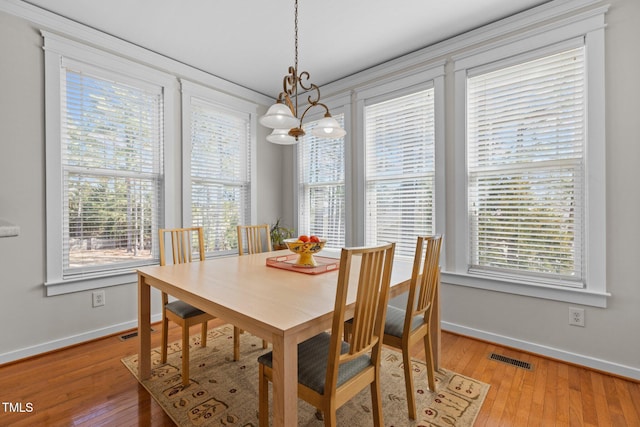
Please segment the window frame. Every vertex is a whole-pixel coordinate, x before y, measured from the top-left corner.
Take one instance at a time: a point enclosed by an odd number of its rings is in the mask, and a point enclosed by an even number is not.
[[[357,186],[355,216],[357,226],[354,230],[354,241],[359,245],[364,245],[366,240],[366,154],[365,139],[366,133],[365,108],[368,104],[380,102],[431,88],[434,90],[434,169],[434,213],[435,219],[433,227],[435,233],[443,233],[446,227],[445,200],[445,84],[445,66],[443,62],[437,62],[414,73],[398,78],[386,80],[378,84],[358,90],[355,94],[357,142],[354,146],[354,170],[353,175]],[[443,245],[441,260],[442,265],[446,265],[446,252]]]
[[[365,231],[365,245],[373,245],[382,244],[389,239],[380,239],[381,228],[397,236],[389,240],[396,241],[395,256],[410,258],[415,250],[415,235],[435,234],[435,223],[437,219],[435,213],[435,95],[435,89],[432,84],[426,83],[399,91],[368,99],[364,107],[365,132],[363,140],[365,148],[365,173],[364,177],[365,191],[365,215],[364,219]],[[389,106],[388,102],[394,102],[416,94],[420,94],[427,91],[431,92],[433,112],[433,129],[434,133],[433,148],[433,170],[415,172],[416,176],[412,180],[397,172],[390,176],[387,167],[381,168],[372,167],[372,160],[375,164],[375,158],[370,158],[373,152],[378,150],[382,147],[377,144],[378,140],[370,140],[368,131],[370,131],[369,120],[370,108],[379,105]],[[380,191],[380,186],[384,187],[389,181],[396,183],[401,180],[405,183],[409,182],[412,184],[431,179],[432,187],[431,207],[424,216],[415,212],[419,209],[412,209],[412,227],[416,227],[418,218],[431,217],[431,229],[420,232],[408,233],[404,226],[394,231],[387,221],[396,222],[404,222],[404,217],[394,217],[398,214],[397,210],[392,216],[374,214],[382,207],[377,203],[387,204],[389,197],[398,196],[398,194],[387,190]],[[380,135],[382,140],[386,140],[385,132],[376,129],[376,136]],[[383,107],[382,115],[388,115],[391,110]],[[384,163],[387,157],[383,155],[376,159]],[[409,195],[402,196],[402,204]],[[388,147],[387,141],[383,141],[384,148]],[[407,152],[403,147],[403,154]],[[372,171],[377,168],[377,173]],[[401,142],[397,140],[393,142]]]
[[[345,174],[344,180],[345,194],[344,206],[345,214],[345,246],[352,246],[353,244],[350,238],[351,232],[353,225],[353,218],[349,213],[353,211],[352,197],[353,191],[349,174],[349,168],[351,156],[349,147],[352,145],[353,138],[351,130],[351,112],[350,97],[346,96],[339,96],[325,98],[321,101],[330,109],[332,115],[338,115],[342,114],[344,117],[344,128],[347,132],[344,137],[344,156],[343,154]],[[298,143],[294,145],[293,162],[293,203],[295,208],[293,229],[297,232],[301,230],[301,214],[300,210],[301,202],[302,183],[300,179],[300,151],[299,144],[304,143],[304,136]],[[325,110],[317,108],[309,111],[305,118],[303,129],[305,123],[319,120],[324,117]]]
[[[174,123],[172,119],[174,112],[176,79],[165,73],[42,30],[44,39],[45,59],[45,114],[47,118],[45,127],[46,175],[46,256],[47,254],[45,286],[47,296],[56,295],[135,282],[137,275],[133,268],[112,268],[105,272],[81,274],[68,279],[63,276],[63,197],[61,147],[61,89],[62,65],[64,60],[87,64],[91,68],[104,70],[106,74],[118,74],[128,78],[161,86],[163,94],[163,121],[164,185],[160,195],[160,209],[159,218],[163,218],[168,206],[176,199],[166,183],[175,180],[175,172],[168,165],[167,160],[171,154],[167,142],[174,131]]]
[[[606,213],[605,162],[604,15],[592,15],[579,20],[534,34],[522,35],[454,57],[454,117],[456,133],[454,143],[454,187],[455,191],[452,251],[453,260],[442,274],[443,282],[483,289],[606,308],[607,297],[606,284]],[[585,162],[585,192],[584,255],[583,259],[585,287],[579,288],[540,283],[522,278],[514,279],[486,274],[478,275],[468,271],[469,261],[469,220],[467,183],[466,132],[466,103],[467,95],[466,84],[469,71],[500,62],[506,64],[514,58],[536,57],[565,45],[575,45],[575,38],[583,40],[585,48],[586,87],[585,92],[586,123]]]
[[[257,219],[257,139],[256,135],[257,117],[257,105],[220,92],[193,82],[181,79],[182,105],[182,210],[183,226],[192,226],[191,191],[191,110],[192,106],[191,99],[196,98],[198,102],[206,104],[212,107],[243,115],[248,115],[250,128],[249,137],[249,185],[250,189],[249,200],[250,205],[249,212],[249,221],[253,224]],[[205,257],[209,258],[237,254],[237,249],[228,251],[208,252]]]

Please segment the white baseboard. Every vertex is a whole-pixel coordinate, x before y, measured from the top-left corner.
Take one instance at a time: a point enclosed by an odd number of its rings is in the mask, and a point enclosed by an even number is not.
[[[502,345],[574,364],[632,379],[636,380],[640,380],[640,369],[633,367],[623,365],[612,362],[574,353],[559,349],[536,344],[472,328],[443,321],[441,325],[442,330],[448,331],[459,334]]]
[[[122,323],[72,336],[67,337],[28,347],[0,354],[0,365],[55,350],[103,337],[119,333],[130,329],[137,328],[138,320],[131,321]],[[151,323],[161,321],[161,314],[151,316]]]

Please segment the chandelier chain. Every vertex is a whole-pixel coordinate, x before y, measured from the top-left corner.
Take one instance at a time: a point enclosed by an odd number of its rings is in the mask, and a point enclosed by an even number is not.
[[[294,20],[295,42],[295,68],[296,74],[297,76],[298,68],[298,0],[295,0],[295,16]]]

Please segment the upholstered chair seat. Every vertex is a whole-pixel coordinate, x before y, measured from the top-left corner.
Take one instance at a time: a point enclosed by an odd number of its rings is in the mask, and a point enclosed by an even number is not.
[[[321,394],[325,392],[325,381],[327,373],[329,349],[331,339],[331,335],[327,333],[322,333],[305,341],[298,346],[298,379],[299,383]],[[370,355],[366,354],[355,359],[340,365],[338,372],[337,386],[339,387],[354,377],[364,369],[372,364]],[[259,357],[258,362],[272,368],[273,364],[271,351]],[[346,354],[349,350],[349,344],[342,341],[341,348],[341,354]]]

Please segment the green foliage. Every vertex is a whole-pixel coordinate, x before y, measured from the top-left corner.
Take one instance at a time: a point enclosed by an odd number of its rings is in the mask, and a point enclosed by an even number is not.
[[[271,240],[274,247],[274,249],[284,246],[284,240],[290,238],[294,236],[294,229],[290,228],[280,225],[280,218],[271,226],[270,233]]]

